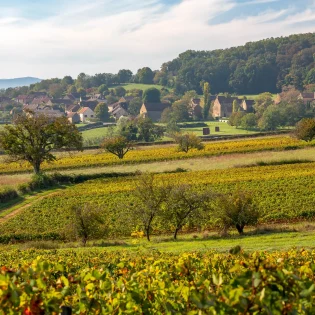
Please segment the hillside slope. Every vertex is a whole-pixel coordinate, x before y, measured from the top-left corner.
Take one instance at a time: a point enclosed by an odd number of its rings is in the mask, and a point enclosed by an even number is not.
[[[179,92],[190,90],[195,90],[201,93],[201,87],[200,82],[205,81],[210,82],[211,88],[211,93],[228,92],[242,94],[256,94],[268,91],[275,93],[280,91],[283,86],[293,85],[298,89],[302,89],[304,85],[315,83],[315,64],[314,60],[315,50],[315,33],[307,33],[309,34],[292,35],[287,37],[273,38],[248,43],[243,46],[236,47],[223,50],[205,51],[197,51],[189,50],[179,55],[179,57],[162,65],[161,69],[155,77],[155,82],[173,87]]]

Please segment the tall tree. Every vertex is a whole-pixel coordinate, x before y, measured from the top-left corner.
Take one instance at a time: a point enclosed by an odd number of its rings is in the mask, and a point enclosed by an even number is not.
[[[160,98],[161,94],[159,90],[155,88],[150,88],[146,90],[145,90],[143,94],[143,101],[146,103],[158,103],[160,102]]]
[[[137,74],[136,75],[136,80],[138,83],[149,84],[153,84],[154,73],[149,67],[145,67],[143,68],[138,70]]]
[[[210,86],[208,82],[205,82],[204,84],[203,91],[204,101],[203,116],[204,120],[208,119],[209,115],[210,107],[211,106],[210,101]]]
[[[118,75],[117,73],[119,83],[126,83],[130,82],[133,74],[132,71],[124,69],[120,70],[119,69]]]
[[[105,122],[109,121],[110,116],[108,110],[108,106],[104,103],[102,102],[97,105],[95,109],[95,114],[98,119],[103,122]]]
[[[237,100],[234,100],[233,103],[233,110],[232,108],[233,112],[234,113],[235,113],[239,111],[239,104]]]
[[[2,131],[0,131],[0,146],[9,156],[11,161],[27,161],[32,165],[35,173],[38,174],[41,170],[41,164],[44,162],[51,162],[57,159],[53,153],[53,151],[57,149],[76,150],[82,150],[82,136],[75,125],[71,124],[66,117],[62,117],[53,119],[50,117],[43,115],[36,116],[30,114],[26,116],[21,115],[16,118],[13,125],[6,125]]]

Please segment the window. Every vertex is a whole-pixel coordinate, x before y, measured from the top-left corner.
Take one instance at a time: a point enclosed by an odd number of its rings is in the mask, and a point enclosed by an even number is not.
[[[91,115],[91,118],[93,118],[93,115]]]
[[[84,115],[85,118],[87,118],[87,115]]]

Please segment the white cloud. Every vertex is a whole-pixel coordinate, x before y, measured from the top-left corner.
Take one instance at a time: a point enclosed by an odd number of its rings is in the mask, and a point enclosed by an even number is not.
[[[2,45],[0,52],[1,77],[11,77],[31,75],[45,78],[70,74],[75,76],[82,71],[91,74],[103,72],[115,72],[122,68],[129,68],[134,71],[143,66],[149,66],[156,69],[163,63],[174,58],[180,53],[188,49],[203,50],[222,48],[244,44],[245,42],[295,33],[308,32],[313,30],[312,24],[315,20],[315,8],[310,8],[304,12],[294,13],[285,18],[292,9],[284,9],[278,12],[269,10],[256,16],[240,17],[235,17],[228,22],[217,25],[209,25],[210,20],[232,9],[238,5],[235,0],[184,0],[180,3],[168,8],[157,0],[140,1],[134,0],[122,0],[118,1],[110,0],[100,0],[90,1],[82,0],[78,2],[68,2],[60,9],[60,14],[44,19],[38,20],[22,19],[19,14],[0,15],[0,30]]]

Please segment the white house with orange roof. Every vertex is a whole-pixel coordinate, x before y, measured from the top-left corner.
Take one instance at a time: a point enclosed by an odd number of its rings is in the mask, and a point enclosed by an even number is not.
[[[84,123],[92,118],[95,118],[95,112],[91,109],[89,107],[86,107],[82,108],[82,109],[78,111],[78,113],[80,117],[80,121],[83,123]]]

